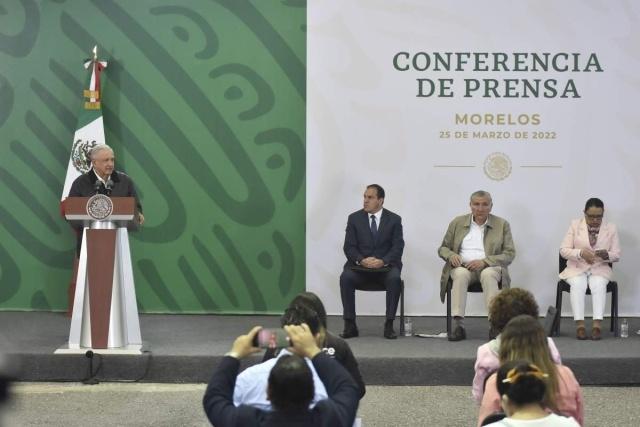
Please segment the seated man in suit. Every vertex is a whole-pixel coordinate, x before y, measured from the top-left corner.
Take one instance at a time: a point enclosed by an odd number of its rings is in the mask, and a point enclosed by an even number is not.
[[[401,290],[400,274],[402,267],[401,259],[404,246],[401,217],[383,207],[385,195],[384,189],[376,184],[367,186],[364,196],[363,209],[349,215],[347,224],[343,249],[347,258],[340,279],[341,296],[343,307],[344,331],[340,336],[344,338],[357,337],[359,333],[356,325],[355,300],[355,291],[358,286],[365,283],[382,283],[386,289],[386,321],[384,327],[384,337],[388,339],[398,338],[393,327]]]
[[[491,214],[492,204],[491,195],[485,191],[475,191],[470,198],[471,213],[454,218],[450,223],[441,245],[438,250],[438,254],[446,263],[443,268],[441,279],[441,299],[444,303],[449,278],[452,280],[451,298],[452,310],[456,326],[453,333],[449,338],[450,341],[459,341],[465,339],[464,318],[468,286],[472,283],[480,282],[485,298],[487,308],[491,300],[499,291],[498,283],[502,283],[502,288],[508,288],[510,283],[507,267],[515,257],[515,247],[513,242],[509,222]]]

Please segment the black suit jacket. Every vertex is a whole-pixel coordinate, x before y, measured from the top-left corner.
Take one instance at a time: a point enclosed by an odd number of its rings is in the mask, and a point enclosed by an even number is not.
[[[402,225],[400,216],[386,209],[383,209],[378,227],[378,235],[376,241],[374,242],[369,224],[369,215],[362,209],[351,214],[348,218],[343,249],[347,259],[345,267],[357,264],[363,259],[372,256],[383,260],[385,264],[402,269],[402,263],[401,259],[404,247]]]

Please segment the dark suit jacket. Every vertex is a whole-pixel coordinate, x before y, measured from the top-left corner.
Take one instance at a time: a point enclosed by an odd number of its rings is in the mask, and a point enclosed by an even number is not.
[[[378,230],[378,236],[374,243],[369,224],[369,215],[363,210],[359,210],[349,215],[347,223],[344,245],[343,249],[347,259],[345,267],[359,263],[362,259],[372,256],[383,260],[385,264],[402,269],[402,263],[401,259],[403,251],[404,245],[401,217],[387,209],[383,209]]]
[[[138,211],[142,213],[142,206],[137,195],[133,182],[129,176],[122,172],[114,170],[110,177],[113,182],[113,186],[110,197],[135,197]],[[98,180],[96,175],[92,169],[86,173],[81,175],[73,181],[68,197],[89,197],[96,194],[96,190],[95,184]],[[97,190],[99,194],[106,194],[106,190],[101,182]]]
[[[105,186],[101,182],[96,189],[96,183],[98,179],[92,168],[88,172],[81,175],[74,180],[69,192],[68,197],[91,197],[98,193],[103,194],[107,193]],[[113,182],[113,186],[110,195],[112,197],[134,197],[136,201],[136,207],[138,212],[142,212],[142,206],[136,192],[134,184],[130,177],[124,173],[114,170],[110,177]],[[72,225],[76,233],[76,253],[79,258],[81,249],[82,237],[82,225]]]
[[[240,426],[244,427],[257,426],[269,426],[332,427],[336,426],[351,427],[354,421],[358,405],[358,390],[350,375],[338,362],[321,352],[312,359],[315,369],[323,382],[330,398],[320,401],[313,409],[292,414],[279,411],[268,412],[245,405],[235,407],[233,403],[233,391],[240,364],[238,360],[230,356],[225,356],[210,381],[203,399],[203,404],[206,415],[212,424],[218,426]]]

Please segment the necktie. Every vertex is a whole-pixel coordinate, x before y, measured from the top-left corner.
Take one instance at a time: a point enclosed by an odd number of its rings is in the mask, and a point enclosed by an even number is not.
[[[371,231],[374,242],[375,241],[377,237],[378,231],[375,215],[371,215]]]

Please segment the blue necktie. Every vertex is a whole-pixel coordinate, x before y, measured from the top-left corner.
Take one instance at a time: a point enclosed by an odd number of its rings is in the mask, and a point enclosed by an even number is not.
[[[371,231],[373,240],[376,241],[378,233],[376,219],[375,215],[371,215]]]

